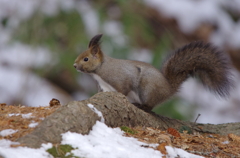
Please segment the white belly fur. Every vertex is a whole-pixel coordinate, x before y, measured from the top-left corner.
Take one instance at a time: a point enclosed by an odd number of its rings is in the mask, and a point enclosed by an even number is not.
[[[92,74],[93,78],[97,81],[100,87],[103,91],[103,92],[116,91],[116,89],[111,86],[111,85],[106,82],[99,76],[95,74]],[[131,103],[137,103],[141,104],[140,98],[139,97],[134,91],[130,91],[127,96],[128,101]]]
[[[99,76],[95,74],[92,74],[93,78],[97,81],[100,87],[103,91],[103,92],[116,91],[111,85],[107,83]]]

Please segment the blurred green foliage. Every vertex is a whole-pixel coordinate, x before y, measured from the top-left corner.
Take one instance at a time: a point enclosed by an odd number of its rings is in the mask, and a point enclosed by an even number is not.
[[[21,23],[20,27],[15,31],[14,39],[35,46],[40,46],[47,47],[51,51],[56,63],[34,71],[43,77],[52,79],[58,86],[67,91],[72,92],[77,90],[76,87],[78,86],[77,77],[80,73],[77,73],[73,66],[74,61],[78,54],[86,49],[89,41],[83,21],[78,11],[74,10],[68,11],[61,11],[55,16],[49,17],[37,11],[30,19]],[[115,43],[112,37],[105,35],[103,38],[102,48],[110,51],[112,57],[125,59],[133,48],[145,48],[150,49],[153,53],[153,59],[151,63],[152,64],[159,69],[160,67],[164,53],[169,49],[171,42],[170,37],[166,34],[159,37],[155,34],[149,20],[144,16],[145,6],[141,1],[129,1],[115,0],[117,1],[110,0],[102,1],[96,0],[98,1],[91,1],[91,3],[97,13],[100,23],[100,33],[104,32],[104,23],[110,20],[118,21],[122,25],[122,29],[125,45],[119,45]],[[162,114],[168,114],[169,117],[181,119],[187,119],[176,110],[175,105],[179,104],[177,99],[173,99],[154,109],[156,112]],[[120,10],[120,15],[114,18],[109,16],[108,9],[114,6]]]
[[[54,57],[58,60],[57,65],[54,65],[54,69],[53,73],[56,74],[63,69],[67,68],[72,74],[76,74],[74,69],[72,67],[74,61],[77,55],[76,52],[80,52],[80,48],[86,48],[88,40],[86,34],[84,30],[84,26],[81,18],[79,15],[79,13],[74,10],[70,12],[65,12],[61,11],[57,16],[51,17],[46,16],[38,12],[34,15],[27,21],[23,22],[16,32],[15,39],[21,41],[34,46],[43,46],[49,48],[53,54]]]
[[[164,116],[181,120],[186,120],[184,121],[191,120],[193,116],[194,106],[190,106],[191,108],[186,107],[187,105],[186,103],[182,104],[181,103],[181,99],[180,101],[177,97],[173,97],[160,105],[157,106],[152,110],[156,113]],[[180,111],[178,110],[180,108],[189,110],[187,111],[186,111],[185,115]]]

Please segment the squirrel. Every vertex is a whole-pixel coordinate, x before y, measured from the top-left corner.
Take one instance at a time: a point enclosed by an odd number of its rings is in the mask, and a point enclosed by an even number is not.
[[[226,54],[220,51],[215,47],[210,44],[199,41],[188,44],[170,54],[163,64],[160,71],[151,65],[150,64],[138,61],[117,59],[109,57],[103,53],[100,47],[100,40],[103,34],[98,34],[91,39],[87,50],[80,54],[76,59],[73,66],[75,67],[77,71],[89,74],[98,82],[99,90],[103,92],[110,91],[116,91],[125,95],[129,101],[145,111],[151,111],[154,107],[167,99],[177,92],[184,81],[191,76],[194,77],[198,77],[201,81],[203,85],[220,96],[225,97],[229,95],[229,91],[231,87],[231,81],[229,73],[230,66],[230,62]]]

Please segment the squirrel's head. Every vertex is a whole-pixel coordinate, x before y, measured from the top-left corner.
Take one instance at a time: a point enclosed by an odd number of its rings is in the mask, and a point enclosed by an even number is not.
[[[100,40],[102,36],[102,34],[98,34],[91,39],[89,43],[88,49],[79,55],[76,59],[74,63],[74,66],[77,70],[78,71],[86,73],[91,73],[93,72],[102,64],[103,60],[103,54],[100,47]]]

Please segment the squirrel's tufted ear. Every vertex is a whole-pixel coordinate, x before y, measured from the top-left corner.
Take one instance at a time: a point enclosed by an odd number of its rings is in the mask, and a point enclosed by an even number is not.
[[[89,48],[97,46],[98,47],[100,43],[99,43],[101,38],[103,34],[99,34],[95,36],[90,40],[89,44]]]

